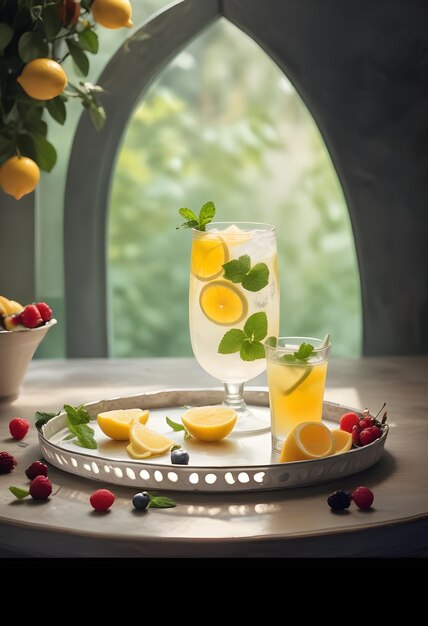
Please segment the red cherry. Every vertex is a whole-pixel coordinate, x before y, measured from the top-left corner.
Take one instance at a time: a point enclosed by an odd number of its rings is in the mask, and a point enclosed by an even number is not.
[[[370,508],[373,503],[374,499],[374,495],[372,491],[366,487],[360,486],[352,492],[352,498],[355,503],[359,508],[364,510]]]
[[[359,426],[359,424],[357,424],[353,426],[352,431],[352,441],[354,446],[360,447],[361,445],[360,436],[361,430]]]
[[[353,426],[358,425],[360,420],[359,416],[354,412],[349,412],[341,416],[340,422],[340,429],[346,431],[350,433],[352,432]]]
[[[362,430],[359,436],[362,447],[371,443],[382,436],[382,431],[378,426],[373,426]]]
[[[375,425],[374,419],[370,416],[367,416],[360,420],[359,425],[362,431],[363,429],[371,427]]]

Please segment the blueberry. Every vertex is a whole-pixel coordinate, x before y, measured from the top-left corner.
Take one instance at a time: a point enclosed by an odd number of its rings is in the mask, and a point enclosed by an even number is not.
[[[180,448],[180,449],[173,450],[171,453],[171,462],[172,464],[176,464],[187,465],[189,462],[189,454],[184,449]]]
[[[341,490],[337,490],[328,496],[327,501],[328,504],[332,510],[340,511],[348,508],[352,502],[352,498],[350,494]]]
[[[150,501],[149,495],[145,491],[143,492],[138,493],[132,498],[132,503],[135,509],[140,510],[145,510],[147,507]]]

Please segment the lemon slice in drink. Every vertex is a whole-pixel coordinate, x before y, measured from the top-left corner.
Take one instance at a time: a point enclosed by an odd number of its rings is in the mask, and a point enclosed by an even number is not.
[[[137,420],[134,420],[131,425],[130,430],[130,443],[127,449],[130,455],[136,458],[144,458],[150,456],[154,456],[163,454],[171,449],[175,442],[172,440],[157,432],[148,428]]]
[[[191,261],[191,271],[194,276],[200,280],[205,281],[213,279],[220,275],[223,271],[222,265],[226,263],[229,257],[227,248],[223,240],[219,237],[211,235],[207,235],[194,239],[192,246]]]
[[[335,429],[331,431],[331,433],[335,442],[335,454],[343,453],[351,449],[352,445],[352,434],[346,431],[339,429]]]
[[[135,419],[144,425],[147,421],[149,416],[149,411],[136,408],[121,410],[113,410],[101,413],[97,417],[97,421],[100,428],[104,434],[114,440],[125,441],[130,439],[130,428],[131,424]]]
[[[284,442],[280,457],[280,462],[288,462],[317,459],[334,454],[335,452],[335,440],[331,432],[327,426],[320,422],[303,422],[295,427],[288,435]]]
[[[228,326],[237,324],[243,320],[247,314],[248,306],[245,296],[232,284],[225,281],[214,281],[205,286],[201,291],[199,300],[201,308],[206,317],[215,324]]]
[[[193,408],[185,412],[181,417],[183,423],[190,434],[195,438],[204,441],[217,441],[223,439],[232,432],[237,420],[237,413],[232,409],[227,407],[217,406],[205,406]]]

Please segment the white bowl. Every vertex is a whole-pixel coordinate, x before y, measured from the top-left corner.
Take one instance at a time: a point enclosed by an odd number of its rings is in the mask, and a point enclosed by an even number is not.
[[[57,323],[56,319],[52,319],[44,325],[33,329],[26,329],[11,331],[0,331],[0,402],[12,401],[18,396],[21,385],[31,360],[37,348],[46,335],[49,329]]]

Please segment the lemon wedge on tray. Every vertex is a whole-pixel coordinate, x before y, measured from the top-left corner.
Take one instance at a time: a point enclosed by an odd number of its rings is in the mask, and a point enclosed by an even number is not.
[[[131,423],[135,420],[143,424],[147,422],[149,415],[149,411],[136,408],[130,408],[132,409],[118,410],[112,410],[98,414],[97,419],[98,424],[104,434],[114,440],[121,441],[125,441],[130,439],[130,429]]]
[[[131,425],[130,430],[130,443],[127,447],[127,452],[133,457],[139,459],[146,458],[150,456],[154,456],[161,455],[169,451],[175,442],[169,438],[155,431],[148,428],[137,420],[134,420]]]

